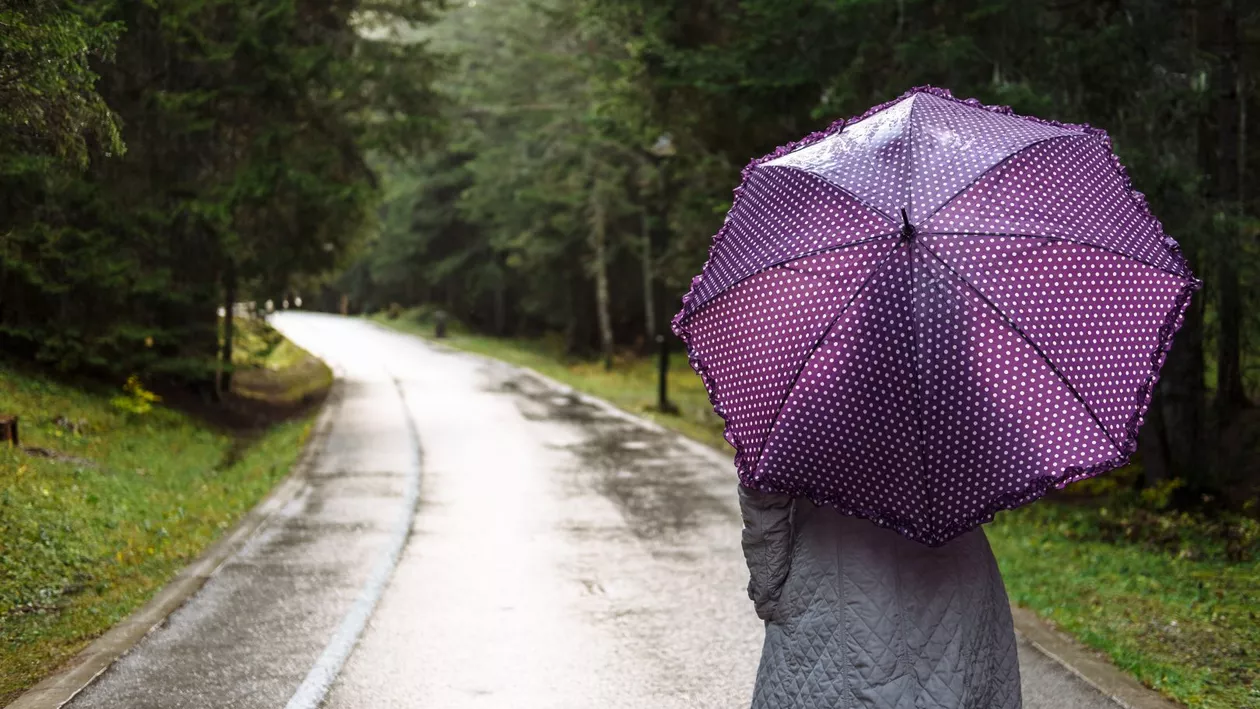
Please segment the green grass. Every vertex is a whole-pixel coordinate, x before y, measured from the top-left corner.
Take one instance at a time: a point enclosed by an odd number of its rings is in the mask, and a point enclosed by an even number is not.
[[[1092,648],[1097,649],[1148,686],[1195,709],[1260,709],[1260,561],[1224,561],[1224,542],[1201,535],[1169,550],[1142,541],[1106,540],[1107,515],[1095,505],[1045,500],[1015,511],[1001,513],[987,531],[1013,601],[1032,610]],[[599,363],[564,359],[555,344],[544,340],[510,340],[470,334],[455,327],[444,344],[530,368],[727,452],[718,418],[713,414],[703,387],[680,353],[671,362],[670,398],[681,407],[680,416],[663,415],[654,410],[656,385],[654,360],[619,359],[610,373]],[[381,314],[372,319],[401,331],[432,337],[432,324],[408,311],[394,321]],[[1177,518],[1156,516],[1165,525],[1177,525]]]
[[[145,414],[127,413],[110,402],[119,392],[76,388],[0,363],[0,412],[21,415],[22,444],[55,453],[57,458],[37,457],[0,443],[0,705],[4,705],[138,607],[233,524],[288,472],[310,428],[310,414],[272,426],[246,443],[159,404]]]
[[[1191,707],[1209,709],[1260,709],[1260,562],[1227,562],[1211,548],[1196,554],[1158,550],[1141,543],[1104,541],[1094,538],[1100,509],[1044,501],[1000,516],[987,530],[1013,602],[1031,609],[1091,647],[1104,652],[1117,665],[1148,685]]]

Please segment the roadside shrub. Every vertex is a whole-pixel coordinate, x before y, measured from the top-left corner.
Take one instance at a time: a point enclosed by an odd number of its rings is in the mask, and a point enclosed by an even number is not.
[[[115,408],[126,413],[137,415],[142,415],[151,411],[153,403],[162,401],[160,396],[144,388],[138,376],[132,374],[123,386],[124,394],[111,399],[110,403]]]

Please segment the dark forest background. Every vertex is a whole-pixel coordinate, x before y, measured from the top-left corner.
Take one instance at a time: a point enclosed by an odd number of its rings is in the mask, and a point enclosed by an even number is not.
[[[1228,493],[1257,480],[1260,382],[1260,142],[1257,138],[1260,8],[1242,0],[469,0],[445,4],[405,0],[0,0],[0,343],[7,357],[111,379],[137,374],[211,388],[233,331],[215,313],[225,303],[303,296],[309,305],[362,312],[398,305],[439,307],[475,328],[507,337],[557,333],[574,356],[644,349],[668,323],[728,207],[740,170],[749,159],[924,83],[1039,116],[1106,128],[1140,189],[1205,282],[1172,352],[1141,443],[1146,483],[1178,477],[1192,495]]]

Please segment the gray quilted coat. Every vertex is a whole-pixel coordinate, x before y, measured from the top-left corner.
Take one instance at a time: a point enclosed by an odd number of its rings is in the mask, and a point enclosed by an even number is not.
[[[740,486],[740,501],[744,519],[743,548],[751,574],[749,593],[758,615],[766,622],[766,636],[751,709],[1017,709],[1021,706],[1020,681],[1013,624],[1003,583],[983,530],[974,530],[938,548],[929,548],[864,520],[844,516],[801,499],[752,491]]]

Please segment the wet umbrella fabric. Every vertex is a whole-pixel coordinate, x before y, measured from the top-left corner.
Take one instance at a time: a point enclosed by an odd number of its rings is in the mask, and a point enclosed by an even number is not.
[[[996,512],[1034,501],[1049,489],[1115,468],[1128,461],[1166,353],[1199,281],[1130,183],[1103,130],[1026,118],[927,86],[751,163],[705,266],[673,322],[734,446],[740,481],[751,488],[806,496],[935,546],[991,519]]]

